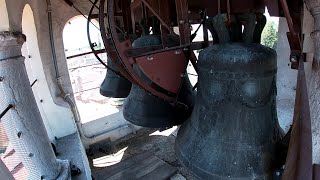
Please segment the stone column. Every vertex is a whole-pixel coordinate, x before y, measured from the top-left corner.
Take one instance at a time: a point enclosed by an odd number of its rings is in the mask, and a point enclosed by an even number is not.
[[[311,35],[311,36],[314,40],[315,50],[314,62],[314,67],[320,68],[320,0],[305,0],[305,1],[307,8],[310,12],[314,19],[314,30]]]
[[[11,173],[1,159],[0,160],[0,177],[7,180],[14,180],[14,179]]]
[[[27,74],[24,62],[24,58],[21,54],[21,47],[25,40],[25,36],[20,33],[2,32],[0,35],[0,111],[5,109],[10,103],[14,106],[1,120],[8,137],[14,148],[20,156],[21,160],[29,172],[29,179],[62,179],[60,180],[70,179],[70,165],[69,161],[63,161],[56,158],[51,146],[45,127],[36,103],[30,84]]]

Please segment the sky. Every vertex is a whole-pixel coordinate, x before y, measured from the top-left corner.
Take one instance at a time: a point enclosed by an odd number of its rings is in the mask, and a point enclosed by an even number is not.
[[[69,50],[82,48],[84,47],[88,47],[87,30],[87,19],[82,16],[78,16],[76,17],[71,19],[65,26],[63,33],[64,47]],[[92,25],[90,25],[90,30],[91,34],[92,42],[102,42],[102,41],[100,37],[100,33],[98,29]],[[270,17],[270,16],[266,7],[266,12],[265,14],[267,18],[268,21],[272,21],[276,23],[278,26],[279,21],[279,17]],[[202,27],[201,27],[198,32],[198,36],[196,37],[195,41],[202,41],[203,39],[203,32]],[[192,25],[194,30],[197,29],[198,25]],[[97,21],[95,21],[96,26],[99,27]]]

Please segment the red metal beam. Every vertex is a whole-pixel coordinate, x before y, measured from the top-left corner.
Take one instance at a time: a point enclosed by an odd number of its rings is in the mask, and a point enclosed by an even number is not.
[[[293,123],[288,152],[283,179],[284,180],[312,180],[312,176],[313,172],[312,167],[312,136],[311,123],[309,102],[308,93],[304,68],[304,63],[301,57],[299,65],[297,85],[295,106]]]
[[[174,2],[176,2],[177,20],[179,28],[180,44],[180,45],[184,45],[190,43],[190,39],[191,33],[189,21],[188,15],[188,11],[189,9],[187,0],[177,0]]]
[[[168,29],[171,33],[174,33],[172,29],[162,18],[156,10],[152,8],[152,7],[149,3],[144,0],[141,0],[152,13],[158,18],[162,25]]]
[[[320,165],[315,164],[314,166],[313,164],[313,180],[320,180]]]

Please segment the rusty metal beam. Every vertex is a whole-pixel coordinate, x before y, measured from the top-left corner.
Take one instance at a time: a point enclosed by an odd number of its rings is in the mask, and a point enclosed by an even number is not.
[[[171,33],[174,33],[172,29],[165,21],[165,20],[162,19],[158,12],[154,9],[152,7],[149,3],[144,0],[141,0],[152,13],[158,18],[162,25],[168,29]]]
[[[169,0],[160,0],[162,1],[158,1],[159,5],[159,13],[161,17],[167,24],[170,24],[170,19],[169,17],[170,13],[169,4]],[[160,31],[161,29],[161,37],[163,48],[169,47],[168,46],[168,40],[167,36],[169,31],[167,29],[164,25],[161,24]]]
[[[296,98],[293,123],[291,135],[284,173],[283,180],[312,180],[312,172],[313,174],[312,165],[312,136],[311,125],[310,110],[309,103],[308,92],[304,67],[304,63],[302,58],[300,58],[298,73],[297,87],[296,94]]]
[[[188,13],[188,1],[186,0],[175,0],[176,4],[177,18],[178,25],[179,27],[180,45],[184,45],[190,43],[190,39],[191,33],[189,22]]]
[[[150,55],[167,51],[175,50],[180,49],[184,49],[186,48],[191,51],[196,50],[203,49],[208,46],[206,42],[194,42],[194,43],[168,48],[163,49],[162,46],[155,46],[143,48],[127,49],[124,53],[124,55],[128,58],[135,58]],[[213,42],[208,42],[211,43]]]
[[[175,103],[177,102],[177,92],[173,92],[174,94],[169,94],[166,92],[160,92],[154,87],[153,87],[142,79],[136,72],[133,68],[132,64],[136,63],[135,58],[129,58],[125,56],[125,52],[127,49],[131,49],[131,42],[129,41],[120,42],[118,37],[114,19],[114,9],[111,7],[114,7],[114,0],[108,0],[107,7],[109,16],[106,18],[108,19],[107,28],[106,28],[104,15],[105,11],[105,0],[100,0],[99,22],[100,22],[102,38],[109,55],[114,64],[118,67],[119,71],[130,81],[150,93],[164,100]],[[107,35],[106,29],[110,30]],[[176,83],[180,83],[179,84],[183,81]]]
[[[313,180],[320,180],[320,165],[315,164],[314,166],[313,164]]]
[[[265,9],[265,0],[230,0],[230,13],[232,14],[241,13],[252,12],[259,13],[263,13]],[[192,8],[197,8],[206,9],[207,11],[208,16],[212,17],[220,13],[227,13],[227,0],[188,0],[189,7]],[[220,6],[219,4],[220,1]]]

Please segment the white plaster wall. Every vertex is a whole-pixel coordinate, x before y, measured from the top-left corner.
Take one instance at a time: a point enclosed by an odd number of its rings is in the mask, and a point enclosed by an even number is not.
[[[279,18],[279,31],[278,35],[277,54],[278,71],[277,74],[277,105],[278,117],[280,125],[287,133],[292,123],[294,110],[295,97],[296,89],[297,71],[291,69],[289,60],[290,54],[290,49],[288,40],[286,35],[288,31],[287,21],[283,18]]]
[[[22,30],[22,16],[23,10],[26,4],[29,4],[33,12],[39,50],[36,48],[29,48],[29,51],[34,50],[40,52],[30,52],[32,56],[31,60],[34,78],[38,78],[41,80],[34,86],[39,90],[36,94],[36,98],[43,99],[43,103],[39,106],[39,110],[43,109],[43,118],[45,115],[48,120],[52,130],[52,136],[62,137],[71,134],[75,132],[75,125],[73,121],[72,115],[68,105],[62,98],[56,83],[55,71],[52,59],[50,42],[49,39],[48,20],[47,11],[47,2],[44,0],[6,0],[6,4],[8,15],[10,29],[20,31]],[[73,17],[80,14],[61,0],[51,0],[52,5],[53,27],[55,44],[59,70],[66,93],[72,93],[72,89],[67,67],[63,44],[62,35],[63,29],[67,21]],[[78,8],[84,12],[88,12],[89,8],[88,1],[81,0],[84,2],[79,2],[75,1],[75,4],[79,4]],[[88,8],[84,10],[83,5]],[[34,42],[27,42],[36,44],[35,40]],[[50,94],[47,93],[49,89]]]
[[[36,96],[39,106],[45,121],[48,120],[46,124],[50,127],[48,131],[52,131],[50,138],[54,136],[61,137],[68,135],[74,132],[74,123],[70,113],[62,107],[68,107],[68,105],[60,95],[60,92],[57,86],[54,67],[52,59],[50,42],[49,37],[47,9],[47,4],[46,0],[5,0],[8,11],[8,16],[10,29],[21,31],[22,29],[22,13],[26,4],[29,4],[33,12],[39,50],[40,53],[36,52],[29,52],[32,56],[30,61],[32,69],[32,74],[29,70],[30,79],[37,78],[41,80],[35,86],[34,90],[37,89]],[[63,43],[63,30],[67,21],[76,16],[81,15],[75,9],[69,6],[62,0],[51,0],[52,8],[53,30],[55,45],[55,47],[60,75],[62,79],[62,83],[66,93],[73,93],[68,71]],[[85,125],[85,132],[88,137],[94,136],[108,131],[126,124],[128,123],[121,118],[121,122],[114,119],[112,119],[118,123],[109,123],[110,118],[103,118],[94,123],[88,123]],[[72,1],[77,8],[85,14],[89,12],[91,5],[89,1],[85,0],[75,0]],[[116,133],[118,131],[112,131],[112,139],[117,139],[122,137],[127,134],[132,133],[131,128],[128,127],[123,131]],[[94,139],[88,143],[86,142],[86,146],[100,140],[106,139],[110,137],[110,133],[108,133],[103,136]],[[98,131],[96,126],[101,123],[104,124],[108,124],[108,126],[100,126]],[[44,100],[41,104],[39,102],[40,98]],[[48,93],[48,89],[52,97]]]
[[[37,79],[37,81],[33,87],[33,92],[35,96],[37,104],[48,133],[50,140],[53,141],[55,137],[59,138],[72,133],[76,132],[76,128],[74,123],[72,121],[72,113],[68,108],[59,106],[54,103],[50,93],[48,85],[45,76],[44,70],[41,59],[39,49],[37,36],[37,32],[34,21],[33,13],[31,7],[27,4],[23,12],[22,25],[22,29],[23,33],[27,36],[27,41],[24,45],[22,51],[23,56],[27,59],[25,62],[30,82],[30,84]]]

